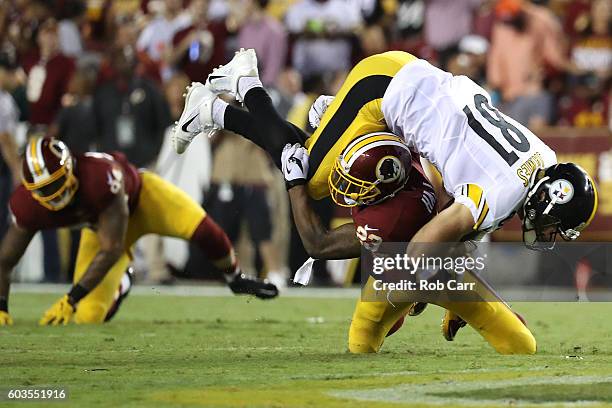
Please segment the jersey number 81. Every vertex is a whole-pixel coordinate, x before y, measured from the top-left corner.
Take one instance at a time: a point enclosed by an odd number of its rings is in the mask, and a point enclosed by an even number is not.
[[[503,137],[514,149],[524,153],[529,151],[530,147],[530,143],[523,133],[515,126],[511,123],[507,122],[497,109],[493,108],[488,102],[487,98],[481,94],[474,95],[474,103],[476,108],[483,117],[491,124],[500,130]],[[483,139],[511,166],[516,163],[519,159],[518,155],[513,151],[507,151],[497,139],[495,136],[488,132],[480,122],[476,119],[468,106],[465,106],[463,110],[467,117],[469,126]],[[493,112],[494,116],[489,112]],[[513,133],[516,137],[512,136]]]

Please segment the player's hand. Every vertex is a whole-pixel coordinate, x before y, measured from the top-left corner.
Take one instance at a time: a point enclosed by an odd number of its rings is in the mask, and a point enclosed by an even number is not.
[[[335,96],[321,95],[315,101],[310,108],[308,116],[310,125],[316,130],[320,124],[321,119],[328,107],[332,102]]]
[[[288,190],[295,186],[305,184],[309,166],[309,158],[307,150],[299,144],[295,144],[293,145],[287,144],[283,150],[281,157],[282,169],[286,184]]]
[[[4,311],[0,311],[0,326],[8,326],[13,324],[13,321],[11,317],[8,312]]]
[[[39,322],[39,325],[61,325],[59,324],[67,325],[70,321],[75,311],[74,306],[70,303],[68,295],[64,295],[61,299],[56,302],[52,307],[47,310]]]

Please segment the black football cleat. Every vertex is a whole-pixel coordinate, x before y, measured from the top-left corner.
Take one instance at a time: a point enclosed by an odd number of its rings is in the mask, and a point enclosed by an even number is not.
[[[453,341],[455,337],[459,330],[467,325],[466,321],[465,321],[459,316],[447,310],[443,319],[442,324],[442,333],[444,337],[447,341]]]
[[[238,273],[228,284],[228,285],[232,292],[237,295],[253,295],[261,299],[271,299],[277,297],[279,293],[279,289],[275,285],[264,279],[257,279],[249,277],[242,273]]]
[[[414,302],[410,307],[407,314],[412,317],[414,317],[420,315],[426,308],[428,304],[427,303],[419,302]]]
[[[129,283],[126,289],[122,287],[122,284],[120,284],[119,293],[120,293],[118,297],[110,308],[103,322],[109,322],[116,314],[120,307],[122,303],[129,294],[133,286],[134,278],[134,270],[131,266],[127,268],[126,273]]]

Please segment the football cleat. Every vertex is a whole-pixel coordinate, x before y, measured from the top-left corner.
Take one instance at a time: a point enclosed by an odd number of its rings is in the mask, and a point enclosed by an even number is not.
[[[428,304],[427,303],[419,302],[414,302],[410,307],[407,314],[412,317],[420,315],[426,308]]]
[[[238,102],[243,102],[243,96],[239,95],[238,88],[238,83],[241,77],[258,77],[257,58],[254,49],[248,49],[246,50],[241,48],[235,55],[230,62],[217,68],[208,76],[206,84],[212,92],[217,94],[226,93],[232,95]]]
[[[134,270],[130,265],[127,269],[120,283],[118,291],[118,297],[108,311],[105,317],[104,322],[110,321],[116,314],[123,301],[126,299],[130,292],[134,282]]]
[[[441,327],[444,338],[448,341],[453,341],[456,335],[460,329],[464,327],[467,323],[460,317],[452,312],[447,310],[443,319]]]
[[[255,279],[247,276],[242,273],[238,273],[232,280],[227,283],[233,293],[238,295],[240,294],[253,295],[261,299],[271,299],[277,297],[279,293],[278,288],[273,284],[266,280]]]
[[[193,139],[200,133],[204,133],[209,137],[220,128],[214,124],[212,117],[212,106],[216,96],[204,84],[197,82],[193,82],[187,89],[185,96],[185,105],[180,118],[175,124],[172,135],[172,140],[175,151],[180,155],[186,150]]]

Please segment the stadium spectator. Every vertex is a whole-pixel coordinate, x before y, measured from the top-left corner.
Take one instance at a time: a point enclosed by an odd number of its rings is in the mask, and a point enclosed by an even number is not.
[[[208,0],[193,0],[189,9],[193,18],[193,24],[176,32],[172,39],[172,48],[168,55],[168,61],[170,65],[186,74],[191,81],[204,82],[212,69],[225,62],[225,44],[228,33],[223,21],[208,21]]]
[[[15,136],[19,114],[17,106],[10,93],[10,85],[13,81],[13,73],[16,67],[14,63],[6,53],[0,53],[0,237],[3,237],[8,227],[9,216],[8,211],[8,204],[11,192],[14,186],[20,183],[20,161],[15,140]]]
[[[400,0],[397,4],[396,10],[394,12],[394,20],[389,28],[391,39],[390,49],[405,51],[422,58],[432,59],[432,49],[426,43],[424,38],[423,31],[425,20],[425,0]]]
[[[51,3],[45,0],[33,0],[27,1],[3,2],[2,8],[9,12],[8,17],[7,38],[14,47],[17,55],[21,56],[31,52],[37,47],[37,35],[41,24],[48,20],[52,15],[52,7]]]
[[[287,34],[283,25],[275,19],[267,14],[265,10],[270,0],[247,0],[238,8],[234,8],[234,17],[239,28],[238,33],[238,48],[254,48],[257,53],[260,72],[260,77],[264,86],[274,86],[285,63],[287,50]]]
[[[77,70],[69,82],[67,92],[64,96],[62,103],[63,107],[59,112],[51,133],[55,137],[65,142],[73,153],[78,154],[94,150],[97,140],[97,131],[96,120],[93,109],[93,102],[92,98],[95,79],[95,74],[89,69],[84,68]]]
[[[146,53],[151,59],[159,64],[160,73],[162,80],[168,80],[172,74],[172,70],[166,63],[167,54],[169,53],[175,33],[191,24],[191,16],[187,13],[183,13],[182,0],[164,0],[164,12],[160,15],[152,19],[141,32],[137,42],[137,49]]]
[[[487,79],[490,86],[501,93],[503,111],[520,122],[531,127],[550,123],[553,115],[553,103],[552,96],[544,87],[544,62],[561,71],[575,71],[566,55],[560,26],[549,9],[520,0],[500,0],[496,6],[496,21],[493,28],[487,71]]]
[[[379,25],[373,25],[364,28],[360,35],[360,42],[362,54],[362,57],[365,57],[384,52],[388,50],[388,45],[386,37],[383,28]]]
[[[436,50],[439,64],[444,69],[450,57],[457,53],[458,49],[458,45],[461,39],[472,32],[474,10],[480,6],[483,0],[428,0],[425,15],[425,39],[427,44]]]
[[[605,126],[609,116],[610,81],[612,70],[612,33],[610,26],[612,5],[607,0],[595,0],[580,24],[575,24],[575,36],[571,54],[572,61],[580,70],[588,73],[571,77],[567,92],[559,99],[559,124],[580,127],[600,127]]]
[[[38,49],[30,53],[24,58],[23,66],[28,76],[27,85],[27,98],[30,104],[29,122],[33,125],[42,125],[46,126],[52,123],[61,106],[61,99],[66,91],[69,81],[75,69],[75,63],[72,59],[62,54],[59,48],[58,27],[57,22],[53,19],[49,19],[41,25],[37,35]]]
[[[170,122],[167,105],[163,96],[155,84],[149,80],[135,73],[136,61],[135,50],[128,47],[120,49],[113,49],[110,54],[110,64],[114,69],[112,77],[99,85],[94,94],[93,105],[97,128],[100,135],[100,146],[103,151],[120,150],[126,154],[130,162],[140,167],[145,167],[150,165],[156,160],[165,130]]]
[[[250,241],[261,260],[260,276],[266,276],[262,272],[267,272],[267,278],[274,283],[285,287],[288,273],[282,264],[279,251],[272,242],[273,227],[279,222],[273,218],[272,206],[269,198],[274,176],[270,167],[270,160],[267,154],[253,143],[230,132],[219,132],[214,143],[210,191],[206,194],[205,207],[208,212],[226,232],[232,243],[237,242],[244,225],[247,225]],[[203,263],[203,258],[195,253],[189,263],[193,269]]]
[[[177,156],[171,142],[171,133],[174,126],[168,126],[161,149],[154,169],[158,174],[178,187],[189,195],[195,202],[202,203],[204,191],[208,189],[210,178],[211,156],[209,139],[205,137],[198,137],[191,143],[191,148],[181,155]],[[147,270],[146,281],[153,283],[171,283],[174,279],[169,275],[168,264],[172,270],[183,272],[189,256],[190,245],[184,241],[173,238],[163,237],[143,237],[141,248],[145,259]],[[183,96],[186,87],[189,83],[189,78],[183,74],[177,74],[165,83],[164,91],[173,121],[178,120],[182,112],[185,100]],[[193,246],[190,250],[198,250]]]
[[[289,31],[295,39],[292,58],[292,64],[304,77],[332,72],[348,70],[351,66],[352,44],[352,39],[362,22],[360,11],[356,4],[340,0],[300,0],[289,8],[286,17],[286,24]]]
[[[612,3],[607,0],[593,0],[588,18],[587,24],[582,31],[573,45],[571,52],[572,61],[581,71],[591,71],[599,77],[605,80],[610,77],[612,70],[612,31],[611,26],[612,16]]]
[[[59,43],[61,52],[67,56],[77,58],[83,53],[83,44],[80,29],[80,25],[86,11],[85,4],[80,0],[69,0],[64,3],[58,25]]]
[[[464,37],[460,42],[458,47],[459,53],[451,57],[447,66],[448,71],[456,75],[464,75],[481,85],[485,85],[486,80],[485,76],[486,66],[486,52],[488,48],[488,41],[482,37],[474,35],[470,35]]]

